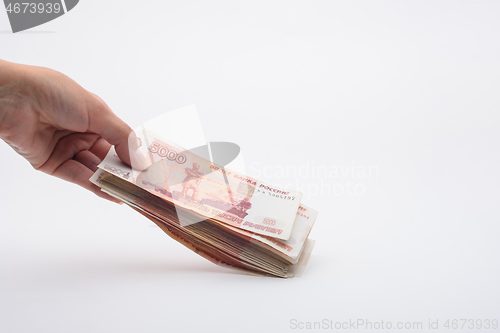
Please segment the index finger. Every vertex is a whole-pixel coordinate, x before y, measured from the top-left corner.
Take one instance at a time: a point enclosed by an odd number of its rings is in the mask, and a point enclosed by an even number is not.
[[[96,95],[92,94],[92,100],[87,107],[88,107],[89,131],[98,134],[108,142],[115,147],[116,152],[121,160],[129,165],[131,165],[128,143],[129,136],[132,132],[132,129],[122,120],[112,112],[112,111],[101,98]]]

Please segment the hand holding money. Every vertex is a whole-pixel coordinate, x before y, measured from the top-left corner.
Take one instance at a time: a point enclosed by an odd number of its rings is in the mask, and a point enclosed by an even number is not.
[[[291,277],[300,274],[308,260],[314,242],[307,239],[318,212],[300,204],[301,193],[280,189],[252,178],[226,169],[190,152],[152,136],[144,137],[148,153],[146,157],[136,150],[136,141],[130,127],[118,118],[100,98],[84,89],[63,74],[48,69],[14,64],[0,60],[0,137],[17,152],[28,160],[36,169],[77,184],[104,198],[117,202],[123,201],[155,223],[170,236],[194,251],[215,263],[228,265],[256,274],[267,274],[280,277]],[[93,184],[88,180],[92,176]]]

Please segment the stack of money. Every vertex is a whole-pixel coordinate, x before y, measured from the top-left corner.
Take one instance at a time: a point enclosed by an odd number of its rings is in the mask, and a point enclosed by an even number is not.
[[[307,238],[318,214],[318,212],[300,203],[302,193],[277,188],[247,176],[232,171],[194,153],[156,136],[149,134],[144,140],[149,161],[147,170],[138,170],[123,163],[112,148],[90,180],[105,192],[122,201],[158,225],[164,232],[177,241],[215,264],[231,266],[252,274],[285,278],[300,276],[308,261],[315,242]]]

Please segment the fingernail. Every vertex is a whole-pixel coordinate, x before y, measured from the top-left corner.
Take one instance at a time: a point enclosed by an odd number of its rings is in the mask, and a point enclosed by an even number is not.
[[[134,150],[136,151],[131,154],[131,163],[133,168],[141,171],[146,169],[151,165],[147,162],[147,158],[138,150]]]

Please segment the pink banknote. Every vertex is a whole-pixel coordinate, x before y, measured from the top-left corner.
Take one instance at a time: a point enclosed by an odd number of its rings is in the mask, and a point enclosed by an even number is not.
[[[181,207],[186,208],[208,217],[216,219],[232,226],[258,234],[288,241],[292,232],[302,196],[300,192],[282,189],[227,169],[191,152],[157,137],[149,132],[138,133],[142,151],[147,159],[148,168],[144,170],[136,170],[121,162],[112,148],[104,161],[100,164],[99,168],[122,178],[150,192]],[[190,224],[197,221],[190,220],[183,223]]]

